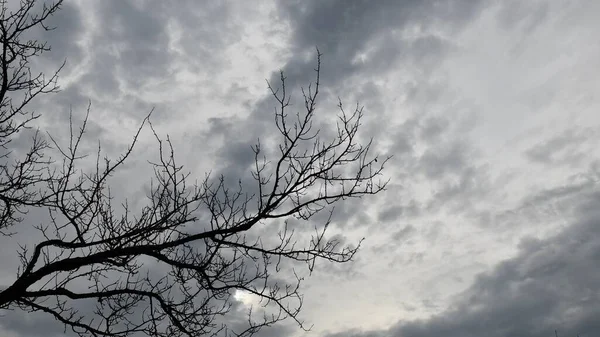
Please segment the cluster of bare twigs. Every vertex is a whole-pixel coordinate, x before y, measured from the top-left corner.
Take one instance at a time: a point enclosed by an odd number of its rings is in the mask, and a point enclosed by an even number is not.
[[[26,109],[28,104],[39,95],[58,91],[56,81],[60,68],[48,78],[42,72],[36,75],[32,74],[29,60],[50,49],[45,43],[22,39],[23,34],[38,25],[45,29],[51,29],[43,23],[47,18],[59,9],[60,2],[48,7],[44,6],[39,14],[31,14],[35,3],[31,1],[22,2],[20,7],[15,11],[8,11],[6,1],[1,1],[0,6],[0,36],[2,47],[2,54],[0,58],[0,146],[3,151],[0,155],[0,197],[2,204],[0,208],[0,234],[9,235],[12,226],[20,222],[22,213],[26,207],[43,203],[46,195],[36,188],[49,179],[43,169],[48,162],[43,155],[43,151],[48,148],[48,144],[38,132],[32,139],[31,146],[25,155],[12,162],[10,144],[14,137],[40,115]]]
[[[0,231],[5,237],[28,226],[20,215],[32,208],[43,208],[49,213],[46,222],[37,227],[45,239],[30,247],[24,246],[19,254],[22,265],[14,282],[0,290],[0,310],[18,310],[47,313],[81,336],[127,336],[139,333],[155,336],[251,335],[263,327],[290,317],[304,328],[298,317],[302,304],[300,289],[301,277],[297,276],[291,282],[272,278],[282,261],[306,262],[310,271],[318,259],[342,263],[351,260],[359,247],[345,247],[325,236],[330,220],[315,226],[317,231],[308,242],[299,241],[293,230],[282,224],[280,231],[267,238],[249,239],[249,230],[259,225],[292,217],[306,221],[343,199],[375,194],[383,190],[387,184],[378,180],[387,159],[369,158],[370,144],[360,145],[357,135],[363,113],[358,106],[348,115],[341,105],[336,138],[325,142],[313,128],[320,82],[321,55],[317,54],[316,82],[304,93],[304,112],[288,117],[290,102],[282,73],[279,89],[268,85],[277,103],[275,118],[281,141],[275,158],[267,158],[259,142],[253,149],[255,156],[254,177],[257,192],[252,195],[240,188],[233,190],[225,186],[224,179],[207,177],[199,184],[190,184],[190,174],[177,164],[170,140],[159,137],[147,118],[134,136],[130,147],[116,160],[103,159],[98,151],[95,171],[81,174],[77,167],[89,112],[78,131],[71,130],[67,146],[51,137],[48,143],[40,133],[35,134],[29,150],[17,159],[11,153],[10,140],[40,115],[26,111],[26,106],[38,95],[55,91],[58,71],[48,78],[31,73],[28,60],[49,49],[44,43],[20,40],[23,32],[38,27],[46,29],[45,20],[59,10],[62,0],[38,9],[34,0],[22,0],[20,9],[10,12],[3,3],[0,21],[1,36],[0,145],[3,151],[0,166]],[[156,137],[160,159],[153,165],[155,173],[146,205],[139,210],[130,209],[127,203],[115,206],[109,183],[110,177],[130,155],[141,131],[147,122]],[[234,291],[244,291],[259,297],[264,308],[249,314],[246,328],[238,330],[226,324],[227,313],[231,310]],[[62,153],[62,161],[51,163],[43,154],[50,146]],[[200,221],[198,214],[208,214],[206,222]],[[80,309],[94,307],[93,313]]]

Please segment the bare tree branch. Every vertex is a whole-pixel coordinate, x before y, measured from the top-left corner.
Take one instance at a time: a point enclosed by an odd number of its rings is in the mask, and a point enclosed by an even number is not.
[[[29,151],[15,159],[9,145],[14,136],[40,115],[25,109],[36,96],[58,90],[56,82],[59,69],[47,79],[43,74],[31,75],[28,60],[50,49],[45,43],[21,40],[22,33],[33,28],[51,29],[44,22],[61,7],[61,1],[38,7],[35,0],[22,0],[18,10],[10,12],[3,1],[0,20],[2,55],[0,59],[0,148],[4,151],[0,157],[0,233],[8,235],[26,225],[19,216],[34,208],[47,210],[48,220],[37,228],[45,239],[31,247],[22,246],[18,256],[22,264],[15,281],[0,291],[0,310],[17,309],[48,314],[80,336],[128,336],[138,333],[154,336],[211,336],[222,335],[251,336],[262,328],[290,318],[302,328],[309,329],[298,317],[304,301],[300,292],[302,278],[291,268],[289,282],[273,276],[281,270],[282,262],[301,262],[311,273],[317,260],[341,263],[351,260],[361,245],[345,246],[326,235],[333,213],[332,206],[346,199],[376,194],[384,190],[388,181],[379,180],[388,158],[379,159],[371,154],[371,142],[360,144],[358,134],[364,110],[358,105],[348,113],[340,101],[336,132],[332,139],[323,139],[315,124],[320,86],[321,54],[318,50],[314,82],[303,91],[303,111],[289,115],[290,98],[283,72],[278,87],[268,82],[268,87],[277,105],[274,116],[280,142],[273,156],[259,140],[252,148],[255,160],[252,172],[256,193],[227,186],[225,178],[207,176],[199,183],[191,183],[191,177],[176,160],[171,140],[160,138],[147,116],[133,136],[130,146],[114,161],[102,157],[98,147],[95,171],[81,173],[78,162],[88,154],[80,154],[90,111],[89,106],[81,126],[76,130],[71,119],[68,145],[49,135],[50,142],[45,141],[41,133],[36,132]],[[158,147],[159,160],[150,164],[155,170],[146,204],[138,210],[131,210],[127,201],[116,208],[110,186],[111,177],[132,153],[141,131],[146,124],[154,134]],[[238,331],[227,324],[236,291],[246,292],[260,299],[260,306],[249,310],[247,327]],[[293,217],[316,230],[309,240],[288,227],[287,221]],[[283,223],[277,233],[257,235],[255,229],[279,221]],[[43,153],[51,146],[62,155],[62,161],[52,163]],[[329,213],[320,224],[314,216],[324,211]],[[80,309],[91,305],[95,308],[93,315]]]

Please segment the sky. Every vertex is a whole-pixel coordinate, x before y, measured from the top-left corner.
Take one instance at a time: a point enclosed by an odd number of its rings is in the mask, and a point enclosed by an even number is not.
[[[600,276],[600,118],[600,46],[598,42],[600,2],[593,0],[381,0],[175,1],[143,0],[67,1],[51,22],[57,29],[38,35],[53,47],[36,63],[40,69],[54,69],[67,59],[59,81],[62,91],[35,104],[43,115],[38,125],[61,139],[71,108],[75,122],[81,120],[91,102],[89,131],[84,144],[91,150],[100,142],[109,155],[124,150],[143,118],[154,108],[152,120],[158,133],[171,136],[178,158],[199,178],[210,170],[234,179],[249,177],[248,160],[254,158],[249,146],[273,133],[273,104],[265,79],[274,80],[282,69],[295,92],[312,81],[317,47],[322,53],[322,94],[318,113],[325,122],[335,115],[338,96],[348,107],[359,101],[366,113],[360,137],[374,140],[374,151],[381,156],[393,155],[384,172],[390,180],[387,191],[376,196],[344,203],[335,210],[332,229],[350,243],[366,238],[354,261],[340,266],[320,262],[303,288],[305,302],[301,317],[314,328],[304,333],[290,321],[262,331],[257,336],[309,337],[555,336],[600,336]],[[149,164],[156,146],[150,131],[145,129],[131,159],[111,181],[116,191],[134,202],[151,178]],[[32,318],[11,311],[0,319],[0,335],[13,337],[60,336],[63,328],[49,317]],[[15,242],[0,241],[0,280],[10,279],[16,265],[9,258]],[[242,309],[256,302],[250,295],[239,293],[235,298]]]

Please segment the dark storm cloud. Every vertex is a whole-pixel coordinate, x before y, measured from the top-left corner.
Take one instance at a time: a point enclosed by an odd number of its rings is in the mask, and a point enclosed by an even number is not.
[[[419,69],[424,76],[419,83],[412,83],[413,93],[409,100],[415,104],[422,100],[431,100],[432,96],[440,97],[442,88],[434,82],[428,82],[428,76],[439,64],[444,55],[453,48],[449,42],[429,32],[430,27],[440,25],[449,32],[456,31],[476,15],[480,9],[480,3],[476,1],[384,1],[375,3],[367,1],[283,1],[278,3],[279,17],[290,24],[292,32],[290,43],[291,57],[282,68],[287,78],[288,91],[298,92],[299,86],[307,86],[314,78],[315,55],[314,48],[318,47],[323,54],[321,81],[324,88],[321,98],[322,103],[319,107],[323,112],[334,111],[335,103],[330,98],[343,94],[357,83],[368,112],[377,114],[373,107],[381,107],[378,87],[369,81],[386,72],[400,61]],[[239,120],[237,126],[230,128],[226,139],[235,139],[235,143],[227,142],[217,151],[223,153],[223,165],[226,169],[225,173],[230,174],[236,179],[251,163],[248,153],[250,144],[270,133],[269,128],[273,122],[273,99],[266,96],[252,109],[252,113],[245,121]],[[421,161],[430,172],[451,169],[451,165],[462,163],[462,155],[459,151],[457,158],[429,153]],[[446,121],[429,118],[423,128],[422,138],[435,138],[445,126]],[[390,32],[418,25],[423,36],[407,39],[395,37]],[[373,123],[362,131],[369,132],[364,137],[377,136],[385,124],[385,118],[374,119]],[[405,136],[402,132],[397,132],[399,138],[405,139],[402,148],[393,148],[390,154],[398,155],[399,151],[410,151],[416,135]],[[213,123],[215,128],[208,131],[207,135],[221,136],[223,131],[219,123]],[[370,56],[363,62],[356,62],[356,57],[369,48]],[[271,84],[278,85],[278,73],[273,73],[270,78]],[[346,213],[352,214],[350,206],[348,212],[338,209],[339,217]],[[328,125],[323,124],[323,134],[327,134]],[[419,120],[426,115],[420,114],[415,123],[419,126]],[[296,95],[295,105],[301,105]],[[447,169],[442,168],[440,164],[447,164]]]
[[[286,1],[278,3],[278,11],[280,18],[289,23],[292,30],[292,37],[290,41],[291,57],[282,68],[287,78],[286,83],[289,91],[298,90],[300,86],[306,86],[314,80],[315,46],[324,54],[321,75],[322,86],[333,91],[332,96],[342,95],[346,81],[356,76],[366,83],[360,85],[366,99],[378,97],[378,89],[368,79],[377,77],[379,73],[388,71],[400,59],[406,62],[418,63],[420,69],[428,69],[436,67],[436,63],[445,52],[451,48],[443,38],[429,34],[419,38],[405,40],[392,37],[389,33],[395,29],[401,29],[415,23],[424,29],[435,22],[440,21],[448,25],[448,29],[458,28],[476,13],[479,7],[478,2],[469,1],[463,2],[427,1],[386,1],[375,4],[367,1]],[[254,123],[258,120],[272,122],[272,98],[267,97],[256,105],[248,120]],[[372,49],[372,55],[364,62],[355,62],[356,57],[368,47]],[[275,71],[268,80],[277,87],[279,83],[279,74]],[[245,127],[245,133],[262,134],[264,130]],[[328,100],[328,89],[321,92],[321,101]],[[256,123],[258,128],[265,123]],[[377,99],[370,100],[377,105]],[[374,110],[368,105],[367,110]],[[354,82],[348,84],[354,87]]]
[[[68,65],[63,72],[67,73],[77,67],[85,48],[86,62],[78,71],[83,72],[69,95],[91,97],[98,108],[106,107],[114,109],[111,104],[123,108],[122,100],[133,105],[140,105],[139,98],[125,96],[126,92],[136,91],[142,93],[154,85],[173,79],[175,71],[185,68],[197,73],[215,73],[225,61],[221,55],[224,48],[240,37],[237,29],[239,25],[229,18],[231,12],[227,2],[217,4],[212,2],[178,1],[176,5],[158,1],[103,1],[76,9],[67,8],[55,22],[65,32],[61,35],[51,31],[47,34],[56,54],[68,60]],[[173,102],[155,104],[157,108],[153,116],[155,121],[160,121],[168,116],[173,118]],[[149,110],[150,105],[139,110],[132,107],[124,113],[141,120]],[[84,28],[76,26],[86,20]],[[86,32],[86,38],[82,40],[81,32]],[[177,49],[172,47],[177,42]]]
[[[91,61],[91,72],[87,73],[82,80],[82,85],[90,85],[95,94],[102,94],[113,97],[118,97],[123,89],[119,84],[120,80],[133,87],[140,87],[146,82],[151,81],[158,77],[165,76],[169,73],[171,57],[168,45],[168,35],[166,31],[166,22],[159,17],[159,12],[151,10],[147,7],[137,6],[131,1],[106,1],[97,3],[98,7],[93,13],[98,25],[90,51]]]
[[[329,81],[336,82],[351,75],[356,71],[360,71],[364,69],[353,64],[352,59],[370,43],[393,29],[402,29],[414,23],[426,31],[430,25],[442,22],[448,30],[459,28],[477,13],[480,1],[380,1],[376,3],[368,1],[336,1],[280,1],[280,16],[290,21],[293,30],[292,45],[295,56],[286,68],[293,68],[302,63],[303,53],[317,46],[336,63],[329,71]],[[431,44],[426,41],[414,49],[418,51],[431,48]],[[380,45],[384,54],[386,48],[394,45]]]
[[[597,304],[600,299],[600,271],[597,267],[600,257],[600,213],[597,206],[600,201],[600,192],[596,191],[580,194],[573,213],[580,215],[577,221],[557,235],[544,240],[530,238],[522,239],[517,256],[501,263],[490,271],[479,275],[469,289],[458,296],[451,308],[439,315],[426,320],[399,323],[388,330],[367,332],[349,331],[328,336],[381,337],[385,336],[406,337],[427,337],[432,336],[459,337],[480,336],[503,337],[507,336],[538,337],[553,336],[555,328],[563,336],[596,336],[600,331],[600,324],[597,320],[600,310]]]
[[[107,1],[99,3],[98,11],[94,13],[99,24],[95,46],[96,58],[110,60],[120,70],[119,77],[134,87],[142,86],[147,82],[169,76],[175,62],[179,61],[176,52],[168,45],[172,40],[168,30],[170,25],[178,25],[182,31],[179,33],[186,62],[197,62],[205,67],[210,68],[217,55],[222,47],[232,41],[228,31],[223,28],[232,25],[227,23],[229,11],[225,2],[217,5],[206,2],[181,1],[174,5],[159,1],[134,2],[130,1]]]
[[[43,71],[47,73],[54,71],[65,61],[70,65],[76,65],[81,61],[84,54],[83,47],[78,43],[85,31],[84,20],[80,8],[72,2],[66,1],[61,5],[61,9],[47,20],[47,26],[53,29],[47,31],[42,29],[28,31],[26,37],[30,39],[47,42],[47,45],[51,50],[42,54],[42,56],[34,60],[34,64],[40,68],[35,70]],[[69,73],[69,67],[66,67],[62,74]],[[34,10],[35,13],[39,13],[39,7],[33,7],[38,9]],[[44,1],[51,4],[54,1]],[[37,4],[42,4],[42,1]]]

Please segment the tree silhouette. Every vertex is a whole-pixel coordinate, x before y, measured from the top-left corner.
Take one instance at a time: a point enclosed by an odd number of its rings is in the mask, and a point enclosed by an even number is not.
[[[5,239],[31,225],[24,221],[25,214],[32,209],[43,209],[49,216],[36,228],[45,239],[32,245],[24,245],[15,256],[21,260],[14,282],[0,287],[0,309],[46,313],[80,336],[126,336],[139,334],[153,336],[253,335],[261,328],[285,319],[295,320],[302,328],[306,328],[298,317],[302,304],[300,289],[302,278],[282,264],[302,262],[311,272],[317,259],[342,263],[351,260],[358,249],[327,238],[326,231],[331,221],[332,205],[344,199],[376,194],[384,189],[387,182],[378,180],[386,160],[368,156],[371,143],[360,145],[357,134],[363,114],[359,105],[348,114],[340,104],[336,135],[325,141],[313,127],[320,82],[321,54],[317,51],[316,80],[303,93],[303,112],[288,116],[290,101],[282,72],[278,88],[268,85],[276,104],[275,121],[280,142],[270,159],[259,142],[248,150],[255,152],[252,173],[255,188],[250,192],[240,186],[231,189],[224,177],[207,176],[199,183],[193,183],[190,176],[176,160],[170,138],[162,139],[154,130],[148,116],[139,128],[127,150],[115,160],[101,157],[98,149],[95,171],[82,173],[78,167],[89,111],[78,130],[72,121],[67,145],[60,145],[63,141],[36,131],[26,153],[12,153],[11,141],[41,115],[27,110],[29,103],[39,95],[57,91],[57,71],[50,76],[32,74],[29,61],[50,49],[45,43],[25,39],[26,32],[35,29],[53,29],[45,24],[48,18],[60,9],[62,1],[44,5],[32,0],[22,0],[18,8],[10,11],[3,1],[0,22],[1,66],[0,115],[0,234]],[[126,203],[115,206],[109,180],[130,155],[143,127],[149,127],[156,137],[159,159],[153,166],[155,176],[149,177],[150,191],[145,206],[135,211]],[[260,305],[249,312],[246,327],[241,328],[229,326],[227,319],[234,303],[235,291],[251,294],[260,300]],[[311,238],[302,237],[287,225],[291,218],[315,229]],[[51,148],[63,155],[60,160],[50,160],[44,152]],[[278,230],[258,232],[268,224]],[[313,216],[325,212],[324,220]],[[284,271],[286,278],[274,275]]]

